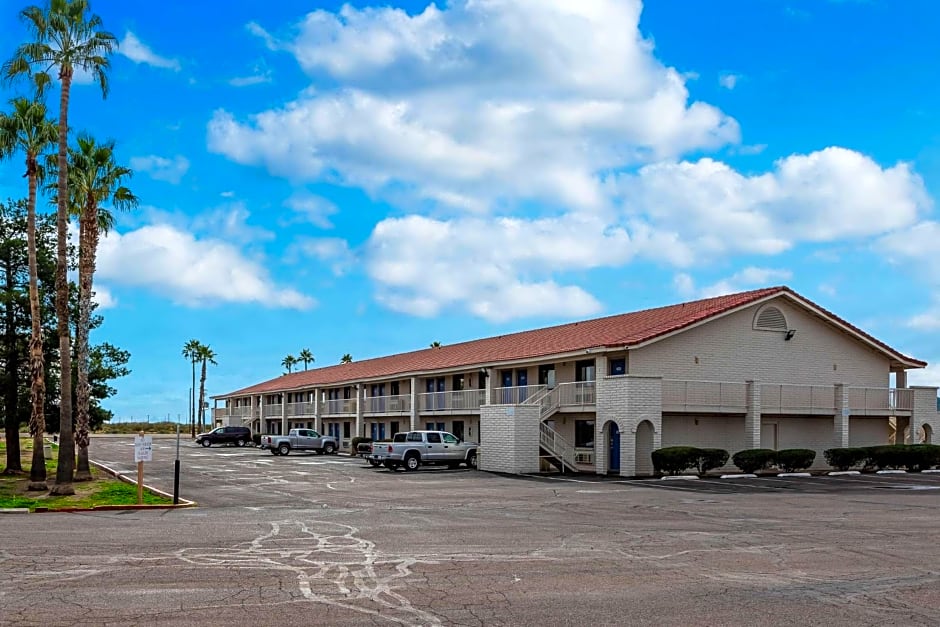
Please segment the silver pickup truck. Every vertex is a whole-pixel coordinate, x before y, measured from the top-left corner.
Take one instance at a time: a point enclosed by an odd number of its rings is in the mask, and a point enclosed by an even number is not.
[[[423,464],[434,465],[446,465],[454,469],[464,462],[469,468],[476,468],[478,448],[478,444],[462,441],[451,433],[440,431],[412,431],[406,433],[403,442],[387,443],[382,463],[385,467],[393,470],[401,467],[408,471],[415,470]]]
[[[322,436],[312,429],[291,429],[287,436],[271,435],[265,435],[261,437],[260,449],[270,449],[273,455],[289,455],[291,451],[312,451],[322,454],[334,454],[338,448],[337,440],[331,436]]]

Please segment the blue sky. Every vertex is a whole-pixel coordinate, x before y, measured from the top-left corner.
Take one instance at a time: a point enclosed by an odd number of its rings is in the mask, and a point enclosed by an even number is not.
[[[113,60],[112,93],[105,101],[92,85],[75,86],[70,117],[73,127],[118,142],[118,157],[137,171],[132,187],[143,202],[102,243],[97,284],[106,324],[95,335],[132,351],[132,375],[116,383],[120,393],[106,404],[120,418],[186,415],[189,367],[179,354],[184,342],[194,337],[214,347],[220,363],[209,371],[208,392],[215,395],[279,375],[282,357],[309,347],[319,366],[401,351],[768,285],[786,284],[905,352],[940,363],[940,257],[933,252],[940,233],[935,204],[940,192],[940,88],[935,78],[940,42],[934,33],[940,10],[933,2],[782,0],[684,2],[499,0],[471,3],[372,5],[305,1],[231,1],[224,12],[201,3],[167,0],[158,5],[97,0],[91,4],[123,44]],[[0,10],[0,39],[5,59],[24,35],[11,1]],[[0,196],[23,196],[20,163],[0,163]],[[940,371],[929,367],[913,380],[940,384]]]

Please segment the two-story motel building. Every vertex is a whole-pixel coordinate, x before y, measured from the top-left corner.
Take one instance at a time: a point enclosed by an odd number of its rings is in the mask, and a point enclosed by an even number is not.
[[[937,388],[907,386],[907,370],[925,367],[927,363],[902,354],[788,288],[775,287],[293,373],[216,397],[215,424],[248,425],[256,432],[282,433],[298,425],[335,435],[345,448],[356,434],[382,440],[404,430],[441,429],[481,443],[480,469],[514,473],[538,472],[552,465],[570,470],[633,476],[652,473],[650,452],[659,447],[681,445],[720,447],[732,453],[748,448],[811,448],[817,450],[817,465],[824,465],[822,451],[829,447],[881,444],[891,441],[930,441],[940,422],[936,404]]]

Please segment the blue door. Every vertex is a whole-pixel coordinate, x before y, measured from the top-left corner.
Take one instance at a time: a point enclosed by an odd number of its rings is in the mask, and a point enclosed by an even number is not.
[[[527,392],[526,388],[527,384],[527,370],[517,370],[516,375],[516,385],[520,388],[519,392],[518,401],[521,403],[525,401],[527,397]]]
[[[611,422],[609,429],[609,446],[608,471],[612,472],[620,470],[620,436],[619,427],[615,422]]]

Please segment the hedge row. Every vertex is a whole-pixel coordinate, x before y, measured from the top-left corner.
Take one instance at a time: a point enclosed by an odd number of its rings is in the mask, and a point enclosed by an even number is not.
[[[655,471],[661,474],[677,475],[686,470],[694,468],[700,473],[704,473],[726,464],[730,453],[721,449],[679,446],[658,449],[652,452],[652,460]]]
[[[754,473],[775,466],[785,472],[795,472],[809,468],[815,460],[816,452],[809,449],[785,449],[781,450],[763,449],[749,449],[734,454],[732,460],[735,465],[745,473]]]
[[[917,472],[935,467],[940,465],[940,445],[926,444],[909,445],[900,444],[879,446],[827,449],[824,453],[827,463],[838,470],[847,470],[854,467],[861,467],[866,470],[901,469]]]

